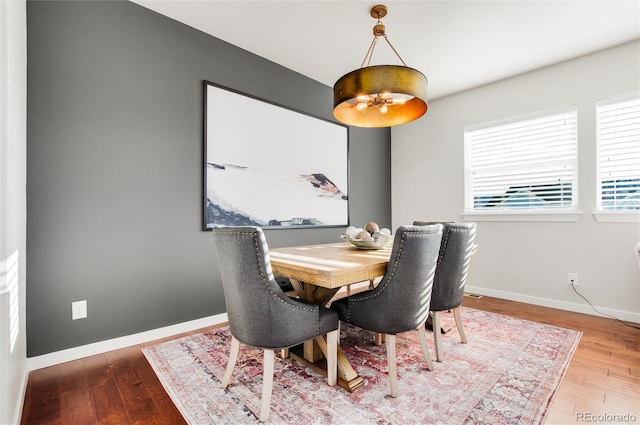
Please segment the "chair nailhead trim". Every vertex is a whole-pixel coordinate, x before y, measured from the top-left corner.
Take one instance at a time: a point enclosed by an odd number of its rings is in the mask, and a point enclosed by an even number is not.
[[[375,289],[379,289],[375,293],[366,295],[362,297],[353,296],[347,298],[347,322],[351,321],[350,320],[351,309],[349,307],[350,302],[359,302],[368,300],[374,298],[384,291],[389,284],[393,281],[393,277],[398,267],[403,250],[403,246],[407,236],[423,234],[432,234],[437,232],[429,231],[405,231],[402,235],[398,249],[398,253],[394,261],[393,267],[390,273],[383,278],[382,285]]]
[[[260,244],[258,232],[254,231],[234,231],[218,229],[214,229],[213,231],[218,234],[229,234],[239,236],[249,236],[253,238],[254,246],[257,258],[257,264],[266,290],[278,301],[290,307],[303,311],[312,312],[316,312],[316,309],[304,307],[301,307],[295,304],[287,302],[287,300],[277,296],[277,294],[270,289],[268,285],[269,281],[263,267],[264,260],[261,255],[260,250]],[[320,334],[319,317],[319,313],[316,317],[316,332]]]
[[[448,243],[450,234],[453,232],[466,232],[470,230],[469,227],[464,226],[466,227],[449,227],[445,235],[443,235],[443,239],[442,239],[440,251],[437,262],[437,265],[440,265],[443,257],[443,254],[446,250]]]

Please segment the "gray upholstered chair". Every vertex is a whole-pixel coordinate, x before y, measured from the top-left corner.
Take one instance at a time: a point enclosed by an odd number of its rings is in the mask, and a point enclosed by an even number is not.
[[[387,363],[391,396],[397,397],[396,344],[395,334],[417,329],[419,340],[428,369],[432,371],[433,365],[426,341],[425,323],[428,316],[432,286],[442,233],[442,225],[438,224],[431,226],[401,226],[396,230],[390,260],[383,278],[375,288],[334,301],[330,307],[339,314],[340,320],[373,332],[384,334],[387,346]]]
[[[338,315],[327,308],[288,297],[283,292],[273,276],[267,244],[263,231],[257,227],[230,227],[222,226],[212,228],[224,292],[229,325],[232,336],[231,350],[227,367],[221,386],[225,388],[229,385],[234,367],[238,357],[240,342],[255,347],[264,349],[263,386],[260,420],[266,422],[270,409],[270,401],[273,383],[274,359],[274,350],[292,347],[310,339],[320,338],[319,345],[326,348],[328,379],[328,385],[335,385],[337,380],[337,349],[339,334],[339,322]],[[323,334],[328,335],[325,343]]]
[[[461,223],[451,222],[449,223],[442,223],[444,227],[442,240],[433,286],[430,309],[432,317],[432,326],[434,330],[434,343],[436,354],[436,360],[441,362],[443,358],[441,335],[441,317],[440,312],[452,310],[454,316],[456,327],[462,342],[466,344],[467,340],[462,323],[460,309],[463,299],[466,279],[473,250],[476,232],[476,223]],[[430,225],[434,222],[415,221],[413,225]]]

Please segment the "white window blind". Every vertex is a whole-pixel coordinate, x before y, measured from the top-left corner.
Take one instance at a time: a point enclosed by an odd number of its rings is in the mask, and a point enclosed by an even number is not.
[[[596,105],[597,119],[598,163],[598,211],[619,211],[640,210],[640,91],[598,101]]]
[[[544,211],[575,210],[577,203],[577,112],[575,107],[548,111],[465,128],[465,211]]]

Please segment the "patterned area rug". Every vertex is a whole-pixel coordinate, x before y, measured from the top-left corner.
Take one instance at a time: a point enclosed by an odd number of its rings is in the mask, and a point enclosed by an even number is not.
[[[443,314],[443,323],[450,321],[454,329],[443,336],[444,362],[435,362],[431,333],[427,335],[435,367],[435,371],[427,371],[417,339],[417,331],[397,335],[397,348],[399,397],[390,398],[386,362],[386,347],[373,345],[372,333],[341,323],[341,346],[355,369],[364,378],[365,386],[351,394],[338,386],[328,387],[325,378],[292,359],[276,359],[269,423],[280,424],[537,424],[544,422],[545,414],[581,337],[580,332],[522,320],[464,307],[462,315],[469,344],[461,344],[450,314]],[[225,390],[218,388],[226,367],[230,342],[230,331],[226,327],[145,348],[143,352],[174,402],[190,425],[258,423],[262,382],[262,351],[241,345],[240,353],[230,386]]]

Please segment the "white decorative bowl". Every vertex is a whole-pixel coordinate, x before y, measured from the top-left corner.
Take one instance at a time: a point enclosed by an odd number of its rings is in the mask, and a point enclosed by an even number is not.
[[[353,238],[346,234],[342,234],[341,237],[355,246],[360,249],[382,249],[393,239],[393,235],[374,234],[372,239],[357,239]]]

